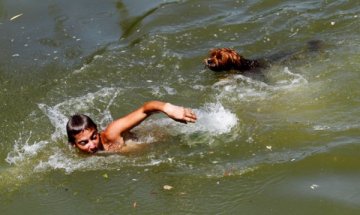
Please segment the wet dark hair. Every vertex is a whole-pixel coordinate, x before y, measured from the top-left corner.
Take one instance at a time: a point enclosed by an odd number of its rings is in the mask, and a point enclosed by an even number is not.
[[[68,137],[68,142],[73,145],[74,143],[75,145],[75,136],[81,132],[87,129],[95,129],[97,132],[97,127],[95,123],[93,122],[91,118],[86,115],[82,114],[75,114],[69,118],[69,120],[66,126],[67,133]]]

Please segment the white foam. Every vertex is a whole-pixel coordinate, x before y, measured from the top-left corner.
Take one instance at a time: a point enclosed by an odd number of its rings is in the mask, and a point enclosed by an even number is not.
[[[168,86],[164,86],[164,88],[167,93],[167,94],[171,95],[175,95],[177,93],[176,89],[173,88]]]
[[[45,104],[38,104],[39,109],[42,110],[45,115],[49,118],[50,122],[54,127],[55,128],[55,132],[54,132],[51,137],[53,141],[54,140],[61,138],[64,134],[66,134],[65,126],[67,121],[67,117],[58,110],[58,107],[50,107]]]
[[[176,89],[173,88],[168,86],[161,86],[163,87],[158,86],[154,85],[156,86],[150,86],[152,95],[162,97],[166,95],[175,95],[177,93]]]
[[[189,123],[185,125],[174,121],[168,118],[164,118],[156,120],[152,120],[143,124],[147,124],[150,123],[159,125],[165,129],[170,130],[169,132],[176,135],[179,134],[184,134],[205,133],[208,135],[213,136],[228,133],[237,125],[238,119],[236,115],[229,110],[223,107],[222,103],[208,103],[199,109],[193,109],[198,118],[196,123]]]
[[[282,88],[286,89],[296,87],[294,86],[299,86],[303,85],[308,84],[308,81],[300,74],[292,73],[288,67],[285,67],[281,72],[289,77],[286,79],[280,80],[276,82],[276,84],[275,88]]]
[[[218,92],[215,98],[229,100],[235,102],[239,101],[256,100],[262,100],[267,99],[271,96],[279,92],[286,90],[293,89],[297,87],[306,85],[308,82],[301,74],[297,74],[290,71],[289,67],[284,67],[283,69],[277,70],[272,70],[265,74],[269,77],[266,78],[275,79],[273,84],[268,84],[262,81],[255,78],[247,77],[241,74],[228,76],[228,77],[217,82],[211,87]]]
[[[257,80],[241,75],[234,75],[224,79],[220,80],[211,87],[218,91],[216,98],[221,99],[226,99],[232,101],[247,100],[260,99],[264,99],[268,97],[270,87],[265,83],[261,81]]]
[[[67,174],[80,170],[82,171],[87,170],[101,170],[105,169],[108,170],[115,169],[119,169],[121,165],[122,167],[127,165],[143,167],[150,166],[156,166],[170,161],[167,159],[157,159],[149,158],[144,160],[138,159],[135,157],[128,158],[119,154],[113,154],[105,153],[92,156],[80,157],[75,153],[72,154],[67,151],[57,150],[53,155],[49,156],[47,160],[41,161],[34,167],[34,171],[38,172],[42,172],[46,171],[50,169],[55,169],[64,170]]]
[[[96,108],[93,103],[105,103],[106,106],[103,110],[97,109],[101,117],[100,122],[100,127],[112,120],[109,110],[110,105],[111,105],[119,92],[116,88],[104,88],[94,93],[89,93],[83,96],[75,98],[70,99],[66,101],[60,103],[52,107],[45,104],[38,104],[39,109],[46,115],[51,123],[55,129],[54,133],[52,135],[52,140],[55,141],[62,138],[66,133],[66,124],[68,120],[68,116],[73,115],[71,114],[82,112],[86,112],[90,109]]]
[[[80,158],[72,158],[60,151],[59,151],[54,154],[50,156],[49,157],[46,161],[41,161],[35,166],[34,170],[40,172],[45,171],[49,169],[59,169],[63,170],[67,173],[70,173],[77,170],[96,169],[100,167],[97,165],[103,164],[103,162],[100,162],[105,158],[103,157],[90,156],[82,159]]]
[[[12,164],[17,164],[25,160],[26,159],[33,157],[38,154],[39,151],[45,147],[48,143],[47,141],[43,141],[35,142],[32,144],[28,143],[31,137],[31,133],[30,133],[28,138],[24,141],[22,135],[20,135],[19,139],[15,141],[14,147],[12,151],[8,153],[6,159],[5,159],[7,163]]]
[[[206,132],[215,135],[222,134],[230,132],[232,128],[236,126],[238,122],[237,116],[229,110],[224,108],[221,103],[212,103],[206,104],[203,108],[193,110],[197,113],[198,121],[187,129],[188,132]]]
[[[344,122],[338,121],[336,123],[332,123],[327,125],[323,125],[319,124],[320,125],[314,125],[313,128],[314,131],[345,131],[351,129],[358,129],[360,126],[360,124],[356,122],[353,123],[349,121]]]
[[[322,131],[329,130],[330,127],[325,125],[317,125],[313,126],[313,129],[316,131]]]

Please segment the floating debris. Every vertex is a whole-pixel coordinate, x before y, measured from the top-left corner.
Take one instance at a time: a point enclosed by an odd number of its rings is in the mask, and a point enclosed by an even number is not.
[[[314,184],[309,187],[313,190],[314,190],[318,188],[320,186],[316,184]]]
[[[272,146],[266,146],[266,147],[268,150],[272,151]]]
[[[245,141],[248,143],[254,143],[254,139],[251,137],[250,137]]]
[[[12,21],[16,19],[17,18],[18,18],[23,15],[22,13],[17,15],[16,15],[11,18],[10,17],[10,21]]]
[[[102,178],[108,179],[109,177],[107,173],[106,173],[102,175],[104,177]]]
[[[169,185],[164,185],[163,188],[165,190],[169,190],[173,189],[173,187]]]

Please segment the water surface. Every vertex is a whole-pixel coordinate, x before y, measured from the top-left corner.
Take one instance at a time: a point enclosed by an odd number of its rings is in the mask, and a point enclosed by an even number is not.
[[[360,210],[360,128],[360,85],[359,28],[360,4],[356,1],[202,1],[76,1],[6,1],[0,1],[0,98],[2,102],[0,106],[0,146],[0,207],[4,214],[204,214],[358,214]],[[88,114],[103,128],[112,120],[125,114],[147,101],[157,99],[193,108],[199,117],[198,123],[188,125],[178,124],[161,115],[154,116],[134,130],[142,141],[150,144],[149,149],[137,155],[127,156],[115,154],[92,156],[80,154],[66,144],[65,124],[69,115],[80,112]],[[202,61],[212,47],[231,47],[250,58],[262,57],[282,52],[301,51],[287,60],[274,64],[259,78],[236,73],[214,73],[204,68]],[[307,41],[322,40],[321,51],[306,52]],[[163,185],[171,185],[173,189],[165,190]]]

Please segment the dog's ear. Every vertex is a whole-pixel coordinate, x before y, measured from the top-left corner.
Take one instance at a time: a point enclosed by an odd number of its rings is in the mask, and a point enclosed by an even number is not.
[[[216,54],[218,50],[217,48],[214,48],[209,51],[209,56],[211,57],[215,55],[216,55]]]

